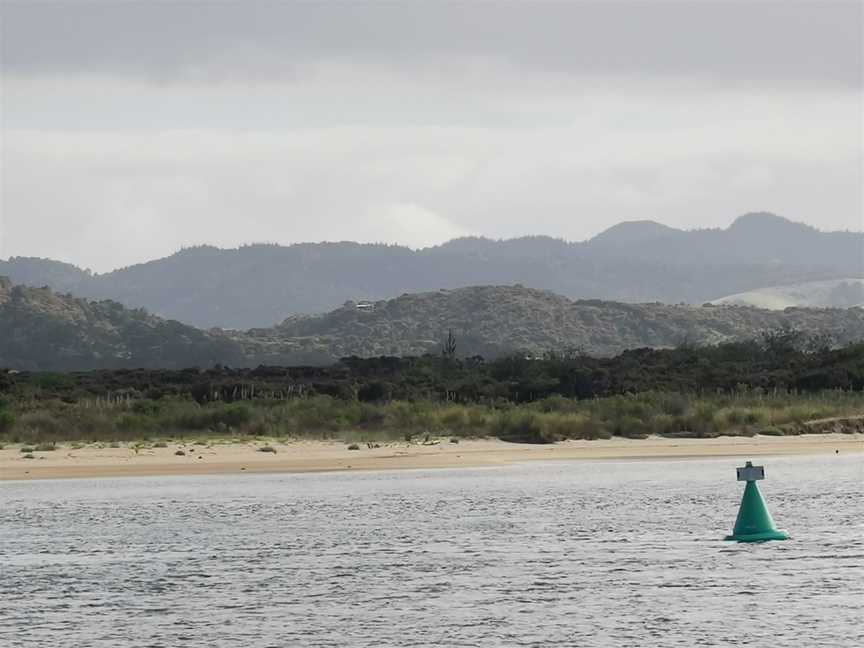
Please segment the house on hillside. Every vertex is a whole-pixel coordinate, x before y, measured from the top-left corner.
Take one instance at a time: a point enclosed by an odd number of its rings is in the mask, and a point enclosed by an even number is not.
[[[374,302],[370,301],[362,300],[358,302],[354,302],[353,300],[349,300],[343,303],[343,308],[348,309],[354,309],[360,311],[370,311],[374,310],[375,306]]]

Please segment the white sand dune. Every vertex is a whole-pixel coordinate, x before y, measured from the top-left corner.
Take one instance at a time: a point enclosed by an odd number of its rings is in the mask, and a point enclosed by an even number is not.
[[[807,282],[783,286],[766,287],[746,292],[726,296],[710,302],[717,305],[729,304],[744,305],[775,310],[780,310],[790,307],[863,307],[864,303],[861,296],[864,295],[864,278],[851,278]]]

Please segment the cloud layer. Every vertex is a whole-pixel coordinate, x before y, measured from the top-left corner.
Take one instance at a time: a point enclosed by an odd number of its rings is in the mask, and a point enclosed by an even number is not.
[[[299,5],[284,3],[202,4],[22,4],[4,3],[0,255],[47,255],[103,270],[171,253],[181,246],[205,242],[228,247],[251,241],[362,240],[425,246],[467,233],[506,237],[536,232],[581,240],[620,220],[648,218],[683,227],[723,226],[745,211],[769,210],[828,229],[862,228],[861,5],[656,4],[476,5],[431,9],[417,5]]]

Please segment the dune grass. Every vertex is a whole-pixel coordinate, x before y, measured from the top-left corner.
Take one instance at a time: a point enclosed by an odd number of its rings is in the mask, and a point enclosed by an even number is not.
[[[506,401],[480,405],[425,401],[399,401],[377,404],[321,396],[283,401],[252,401],[240,403],[200,405],[191,400],[169,398],[110,403],[90,401],[71,403],[55,400],[8,404],[13,420],[0,431],[0,442],[28,444],[38,451],[53,450],[57,442],[118,444],[145,441],[153,447],[164,447],[168,439],[203,444],[222,441],[291,439],[298,438],[329,439],[353,443],[380,441],[424,441],[431,437],[495,437],[510,441],[543,443],[566,439],[592,439],[654,435],[704,437],[723,435],[798,434],[804,421],[864,414],[864,393],[831,391],[809,394],[745,392],[707,395],[655,392],[582,400],[555,396],[520,406]]]

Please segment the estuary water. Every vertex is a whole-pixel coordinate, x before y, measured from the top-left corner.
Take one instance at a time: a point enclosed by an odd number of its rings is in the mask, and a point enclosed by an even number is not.
[[[477,646],[681,646],[864,647],[864,456],[833,456],[765,459],[766,480],[760,484],[776,522],[793,534],[793,540],[745,546],[721,541],[733,525],[743,485],[734,480],[739,459],[536,463],[501,468],[360,473],[141,478],[0,483],[0,645],[5,647],[76,648],[94,647]]]

